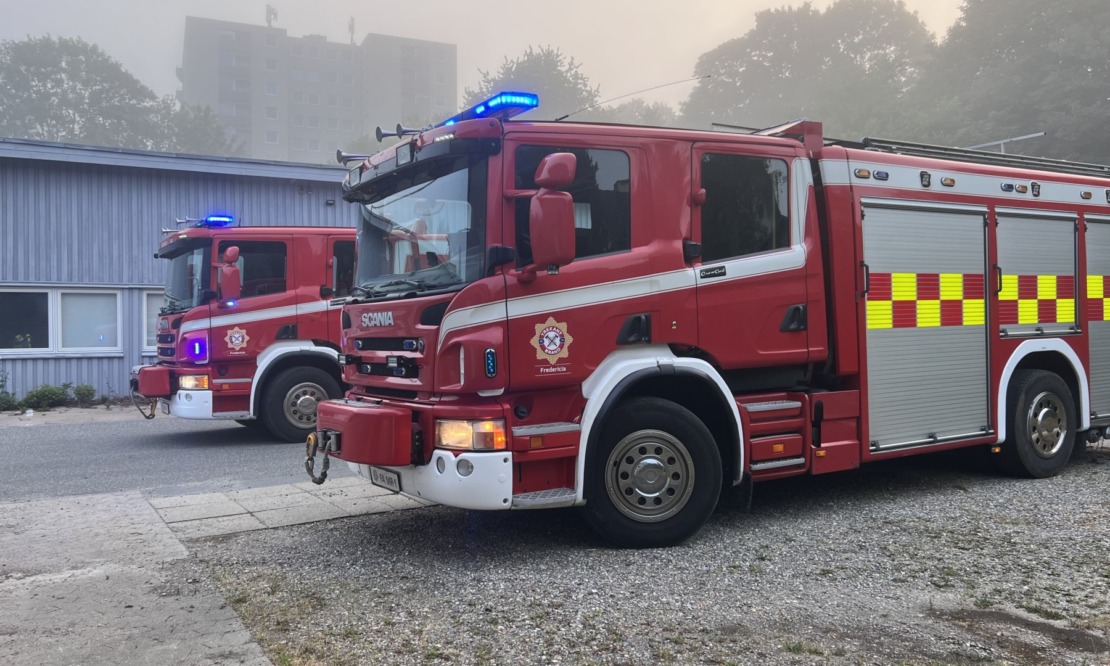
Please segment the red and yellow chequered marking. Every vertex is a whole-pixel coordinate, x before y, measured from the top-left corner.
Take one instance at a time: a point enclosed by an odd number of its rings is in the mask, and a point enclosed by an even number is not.
[[[999,321],[1001,325],[1028,325],[1076,322],[1075,277],[1068,275],[1003,275],[999,296]]]
[[[871,273],[867,298],[867,329],[951,327],[956,326],[985,326],[985,282],[983,274]]]
[[[1107,296],[1110,292],[1110,276],[1087,275],[1087,283],[1086,298],[1088,317],[1090,321],[1110,321],[1110,300]]]

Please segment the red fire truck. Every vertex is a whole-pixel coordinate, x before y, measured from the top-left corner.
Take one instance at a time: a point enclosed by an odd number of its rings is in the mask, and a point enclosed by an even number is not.
[[[229,216],[210,216],[164,238],[156,256],[168,260],[165,301],[157,323],[157,363],[133,368],[130,388],[148,405],[146,413],[152,419],[159,405],[164,413],[188,419],[232,419],[247,426],[264,425],[276,438],[301,442],[315,427],[318,400],[343,396],[342,379],[337,361],[341,304],[350,291],[354,267],[355,229],[292,227],[236,227]]]
[[[1004,471],[1031,477],[1055,476],[1077,448],[1100,437],[1110,419],[1110,168],[881,140],[826,141],[820,123],[804,121],[750,134],[507,119],[538,102],[531,94],[503,94],[424,132],[399,129],[402,141],[360,162],[345,181],[346,198],[364,207],[354,297],[344,306],[342,364],[351,390],[344,400],[322,402],[305,464],[315,479],[315,453],[341,459],[378,486],[450,506],[483,510],[581,506],[590,525],[616,545],[671,545],[693,534],[711,513],[723,488],[769,479],[853,469],[863,463],[960,447],[983,447]]]

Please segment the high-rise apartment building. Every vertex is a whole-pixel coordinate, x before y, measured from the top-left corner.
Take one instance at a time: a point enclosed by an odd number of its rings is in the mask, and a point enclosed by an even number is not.
[[[317,163],[332,160],[336,148],[349,146],[357,137],[374,134],[375,126],[422,125],[452,116],[457,107],[456,45],[373,34],[368,34],[359,45],[331,42],[319,35],[292,37],[283,29],[187,16],[182,64],[177,73],[182,86],[178,96],[183,103],[213,107],[225,126],[253,158]]]

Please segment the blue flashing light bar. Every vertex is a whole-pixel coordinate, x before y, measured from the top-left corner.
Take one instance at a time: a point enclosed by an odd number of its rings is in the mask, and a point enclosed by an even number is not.
[[[537,107],[539,103],[538,95],[533,93],[517,92],[502,92],[464,111],[441,123],[437,126],[451,126],[462,121],[476,118],[491,117],[507,119]]]
[[[210,215],[200,220],[199,226],[214,228],[234,226],[235,222],[234,217],[226,215]]]

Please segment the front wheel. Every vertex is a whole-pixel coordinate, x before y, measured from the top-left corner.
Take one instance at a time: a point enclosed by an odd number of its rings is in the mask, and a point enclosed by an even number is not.
[[[587,503],[583,509],[586,520],[600,535],[614,545],[637,548],[667,546],[681,542],[697,531],[713,512],[719,495],[722,471],[720,455],[711,433],[697,416],[678,404],[658,398],[637,398],[621,405],[606,419],[597,448],[588,458],[585,474]]]
[[[1056,374],[1041,370],[1024,370],[1015,373],[1009,388],[1008,403],[1010,419],[1010,430],[999,460],[1003,470],[1013,475],[1040,478],[1053,476],[1060,472],[1070,459],[1075,443],[1077,420],[1073,397],[1066,383]]]
[[[290,442],[303,442],[309,433],[315,430],[318,401],[342,397],[342,390],[339,384],[329,373],[314,367],[293,367],[283,371],[267,384],[262,401],[263,410],[261,417],[272,434],[279,439]]]

